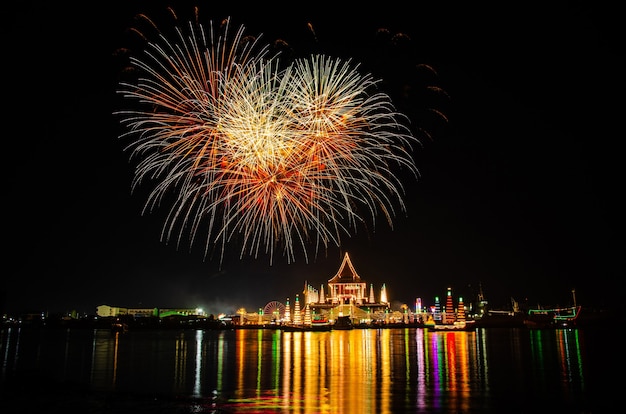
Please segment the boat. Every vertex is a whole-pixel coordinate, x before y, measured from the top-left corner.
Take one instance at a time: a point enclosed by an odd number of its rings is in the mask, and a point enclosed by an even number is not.
[[[486,309],[483,314],[476,319],[477,327],[500,327],[509,328],[524,327],[524,321],[526,318],[526,313],[521,310],[519,304],[515,299],[511,297],[511,309]]]
[[[332,326],[331,324],[319,324],[313,323],[309,326],[308,330],[313,331],[331,331],[333,327]]]
[[[545,308],[539,307],[529,309],[524,320],[524,325],[529,328],[537,329],[546,328],[572,328],[576,327],[581,310],[581,306],[577,304],[576,299],[575,291],[573,288],[572,291],[573,305],[565,307]]]
[[[489,310],[482,316],[476,319],[477,326],[483,328],[524,328],[524,321],[526,318],[526,314],[522,312],[516,313],[512,312],[496,311]]]
[[[328,319],[324,316],[316,316],[309,323],[299,324],[290,324],[280,325],[280,329],[287,332],[310,331],[332,331],[333,326]]]
[[[428,330],[437,332],[450,331],[473,331],[476,329],[476,325],[475,321],[459,320],[461,321],[455,321],[451,323],[437,323],[428,325]]]
[[[129,331],[129,325],[125,322],[119,320],[115,320],[111,325],[111,331],[115,333],[116,332],[118,332],[125,333]]]
[[[315,315],[311,321],[310,330],[317,331],[329,331],[333,328],[328,318],[324,315]]]
[[[354,326],[350,317],[351,316],[339,316],[332,326],[332,329],[337,330],[350,330],[354,328]]]
[[[332,327],[330,324],[326,325],[316,325],[312,324],[308,325],[296,325],[291,324],[287,325],[283,325],[279,328],[284,332],[303,332],[314,331],[312,332],[321,331],[331,331]]]
[[[576,327],[577,321],[581,311],[581,305],[575,305],[567,307],[543,309],[545,308],[535,308],[529,309],[526,317],[523,322],[525,327],[534,329],[549,328],[571,328]]]

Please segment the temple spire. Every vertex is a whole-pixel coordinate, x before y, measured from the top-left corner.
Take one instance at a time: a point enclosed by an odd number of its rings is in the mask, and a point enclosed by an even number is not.
[[[457,320],[461,321],[465,321],[465,314],[463,298],[461,297],[459,297],[458,307],[457,316]]]
[[[284,319],[287,323],[291,322],[291,309],[290,305],[289,298],[286,299],[286,303],[285,310]]]
[[[296,295],[295,299],[294,310],[294,316],[293,321],[295,325],[301,325],[302,323],[300,305],[299,299],[299,295]]]
[[[447,295],[445,307],[444,318],[444,323],[450,323],[454,322],[455,319],[454,310],[453,300],[451,288],[449,287],[447,291]]]

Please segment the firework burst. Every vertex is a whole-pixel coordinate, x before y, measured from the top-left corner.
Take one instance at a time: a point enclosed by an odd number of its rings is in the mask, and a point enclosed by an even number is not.
[[[417,178],[417,169],[411,156],[412,146],[418,142],[409,131],[406,118],[395,110],[389,97],[377,89],[378,81],[368,74],[361,74],[358,64],[318,54],[284,64],[255,38],[245,37],[243,25],[231,38],[228,20],[218,34],[211,24],[208,30],[198,23],[189,23],[185,30],[178,28],[173,41],[162,35],[157,42],[150,43],[142,58],[132,58],[131,63],[140,75],[136,82],[121,82],[120,94],[126,99],[134,102],[139,109],[118,111],[127,130],[120,137],[130,140],[131,159],[138,159],[132,189],[148,183],[152,186],[144,210],[152,211],[167,200],[170,204],[162,235],[166,242],[175,240],[178,246],[186,236],[191,246],[201,236],[205,239],[205,257],[213,245],[223,255],[227,245],[237,245],[241,256],[268,254],[271,262],[278,252],[293,262],[300,248],[307,262],[311,253],[339,244],[342,237],[354,235],[360,225],[374,225],[382,213],[390,227],[398,210],[405,211],[403,185],[393,172],[404,169]]]

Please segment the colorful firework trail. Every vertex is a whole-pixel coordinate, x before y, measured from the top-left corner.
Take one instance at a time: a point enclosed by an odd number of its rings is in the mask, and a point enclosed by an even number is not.
[[[228,18],[218,31],[210,24],[208,29],[196,22],[177,28],[173,40],[161,34],[158,41],[149,44],[142,58],[131,57],[131,65],[141,74],[136,82],[121,82],[120,92],[125,100],[134,101],[135,109],[118,111],[125,129],[120,138],[130,139],[131,159],[138,159],[132,188],[151,184],[144,212],[152,211],[166,202],[171,202],[161,237],[166,241],[176,240],[178,247],[186,235],[191,246],[205,236],[205,257],[211,247],[218,247],[221,259],[228,245],[237,245],[241,256],[268,254],[271,262],[279,251],[290,262],[295,260],[300,247],[307,263],[312,250],[315,254],[333,244],[339,246],[342,236],[352,236],[361,225],[374,225],[381,214],[391,227],[398,210],[405,211],[403,186],[395,171],[405,170],[417,178],[417,169],[411,156],[412,146],[419,141],[411,134],[406,117],[396,111],[389,97],[377,89],[378,81],[368,74],[359,73],[359,64],[322,55],[315,55],[284,64],[255,38],[245,36],[242,25],[231,39]]]

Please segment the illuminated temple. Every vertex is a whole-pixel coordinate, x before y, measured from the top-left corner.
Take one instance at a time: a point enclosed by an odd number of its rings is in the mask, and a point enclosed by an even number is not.
[[[272,322],[291,324],[310,324],[316,321],[327,321],[332,324],[338,317],[347,316],[355,323],[365,323],[389,321],[390,315],[390,304],[387,299],[386,286],[382,285],[378,297],[376,296],[373,284],[368,285],[357,273],[351,261],[348,253],[346,253],[337,273],[318,289],[306,282],[301,296],[296,294],[292,309],[289,297],[284,305],[280,304],[264,310],[265,318],[272,318]]]

